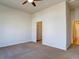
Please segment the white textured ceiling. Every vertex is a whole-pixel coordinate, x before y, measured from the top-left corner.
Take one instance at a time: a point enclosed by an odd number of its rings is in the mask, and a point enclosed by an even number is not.
[[[45,0],[36,2],[37,7],[36,5],[36,7],[33,6],[29,3],[28,3],[24,5],[21,4],[26,0],[0,0],[0,4],[6,5],[6,6],[19,9],[30,13],[33,13],[41,10],[51,6],[52,5],[56,4],[62,1],[65,1],[63,0]],[[79,6],[79,0],[76,0],[70,3],[70,4],[75,7]]]

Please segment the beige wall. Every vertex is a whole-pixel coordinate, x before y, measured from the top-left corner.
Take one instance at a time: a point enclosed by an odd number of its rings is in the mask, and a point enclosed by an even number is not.
[[[67,48],[70,47],[71,43],[71,12],[69,4],[66,2],[66,40],[67,38],[66,42],[66,46]]]
[[[2,47],[16,44],[27,42],[31,41],[31,28],[32,26],[31,15],[25,12],[17,10],[17,9],[10,8],[6,6],[0,5],[0,47]]]
[[[71,18],[72,20],[76,20],[79,19],[79,7],[78,7],[73,10],[71,10]]]
[[[42,21],[43,23],[43,44],[46,45],[53,47],[59,48],[64,50],[68,49],[67,48],[70,44],[70,39],[69,41],[70,37],[70,12],[68,6],[67,7],[66,2],[61,2],[61,3],[54,5],[46,9],[36,13],[32,15],[29,14],[25,12],[21,11],[11,8],[5,6],[1,6],[0,4],[0,47],[4,47],[5,46],[17,44],[31,41],[36,42],[36,24],[38,21]],[[32,30],[32,40],[31,37],[31,28]],[[31,17],[32,16],[34,17]]]
[[[36,31],[36,22],[41,21],[43,22],[43,44],[46,45],[53,47],[59,48],[65,50],[66,50],[66,3],[64,2],[62,2],[46,9],[41,11],[34,14],[33,13],[32,26],[32,41],[36,42],[36,34],[37,36]]]

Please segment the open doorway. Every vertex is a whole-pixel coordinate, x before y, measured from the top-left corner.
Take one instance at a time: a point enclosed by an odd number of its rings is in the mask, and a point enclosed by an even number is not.
[[[40,21],[36,23],[36,27],[37,33],[37,38],[36,42],[39,44],[42,44],[42,21]]]
[[[73,34],[72,32],[72,37],[73,37],[71,41],[72,41],[72,46],[77,47],[75,46],[79,46],[79,21],[77,20],[75,21],[72,22],[72,27],[73,31],[72,29]]]
[[[79,21],[74,21],[74,25],[73,32],[73,42],[74,44],[79,45]]]

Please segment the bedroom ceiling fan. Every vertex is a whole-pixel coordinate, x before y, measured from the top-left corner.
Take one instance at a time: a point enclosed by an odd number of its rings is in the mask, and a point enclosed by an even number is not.
[[[27,0],[22,3],[23,5],[27,3],[27,2],[31,3],[34,7],[36,6],[35,1],[43,1],[41,0]]]

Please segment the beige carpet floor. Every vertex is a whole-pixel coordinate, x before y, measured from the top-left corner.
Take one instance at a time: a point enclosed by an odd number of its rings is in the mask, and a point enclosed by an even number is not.
[[[33,43],[29,42],[31,43],[26,43],[20,44],[13,46],[6,47],[4,48],[0,48],[0,59],[79,59],[79,46],[75,47],[68,48],[70,49],[68,51],[64,51],[59,49],[50,47],[43,45],[38,45],[40,44],[37,45]]]

